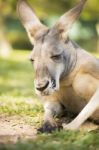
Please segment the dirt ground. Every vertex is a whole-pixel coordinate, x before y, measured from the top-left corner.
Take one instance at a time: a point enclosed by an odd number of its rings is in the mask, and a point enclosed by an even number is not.
[[[36,132],[37,134],[35,127],[26,123],[25,124],[24,117],[10,116],[12,117],[0,117],[0,143],[14,143],[18,140],[22,138],[28,139],[32,139],[31,138],[33,139],[36,138]]]
[[[18,116],[14,116],[8,117],[1,116],[0,119],[0,144],[5,143],[16,143],[17,141],[18,140],[22,138],[27,139],[35,139],[37,136],[37,129],[32,125],[30,125],[23,120],[25,119],[26,121],[26,118]],[[80,130],[91,131],[89,130],[94,130],[98,128],[98,125],[96,125],[90,122],[86,122],[81,128]]]

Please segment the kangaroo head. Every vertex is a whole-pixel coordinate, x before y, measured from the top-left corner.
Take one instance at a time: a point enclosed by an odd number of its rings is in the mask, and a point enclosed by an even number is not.
[[[82,0],[79,4],[72,9],[66,13],[61,17],[60,18],[53,27],[49,29],[49,28],[42,24],[39,20],[30,6],[25,2],[26,1],[20,0],[17,7],[19,16],[23,25],[25,28],[31,41],[34,46],[30,58],[34,66],[35,76],[34,82],[35,86],[36,92],[39,95],[48,95],[54,92],[60,88],[60,81],[63,78],[64,74],[68,73],[72,67],[73,63],[73,57],[75,49],[74,48],[71,44],[70,40],[68,38],[68,33],[73,24],[79,16],[82,9],[86,0]]]

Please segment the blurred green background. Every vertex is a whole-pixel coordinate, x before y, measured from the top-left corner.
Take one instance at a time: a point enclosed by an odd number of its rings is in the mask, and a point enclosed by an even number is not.
[[[0,0],[0,53],[3,55],[7,55],[10,49],[24,49],[31,50],[32,48],[32,46],[29,41],[25,31],[20,22],[18,19],[17,13],[16,12],[16,8],[17,0]],[[99,52],[99,40],[98,36],[99,32],[99,0],[88,0],[84,9],[80,17],[76,23],[74,25],[70,33],[70,37],[76,41],[84,48],[89,51],[98,52]],[[53,25],[58,18],[64,13],[71,8],[80,1],[78,0],[52,0],[54,1],[48,0],[27,0],[34,9],[37,15],[43,23],[49,26]]]

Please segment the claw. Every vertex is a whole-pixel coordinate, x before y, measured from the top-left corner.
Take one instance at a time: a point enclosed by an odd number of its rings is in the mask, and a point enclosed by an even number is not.
[[[47,123],[44,123],[42,127],[38,129],[38,133],[51,133],[56,130],[60,130],[61,127],[55,126],[57,125],[52,126],[49,122],[45,122]]]

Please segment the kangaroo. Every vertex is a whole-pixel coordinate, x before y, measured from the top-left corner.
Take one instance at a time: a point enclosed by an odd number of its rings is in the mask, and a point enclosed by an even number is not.
[[[75,130],[79,129],[82,124],[89,118],[93,119],[95,121],[99,121],[99,59],[93,56],[80,47],[73,41],[69,37],[69,32],[73,24],[79,16],[85,4],[86,0],[81,0],[77,5],[62,16],[60,18],[53,27],[49,28],[41,23],[30,6],[26,1],[22,0],[18,2],[17,9],[19,17],[21,21],[27,32],[31,42],[34,46],[30,56],[30,59],[34,67],[35,76],[34,78],[35,92],[40,98],[44,107],[45,112],[44,117],[44,123],[40,129],[40,131],[45,132],[49,131],[50,133],[53,129],[57,128],[57,124],[54,116],[60,115],[63,111],[63,105],[65,109],[78,115],[74,118],[74,120],[67,124],[67,123],[63,124],[63,129],[68,130]]]

